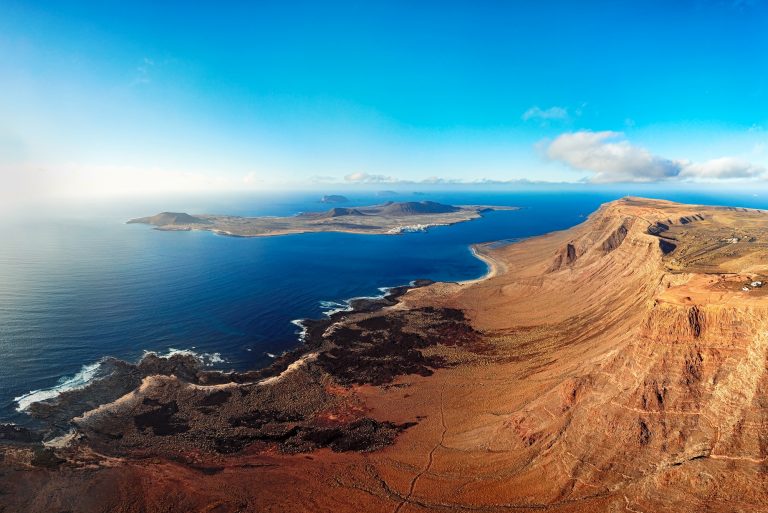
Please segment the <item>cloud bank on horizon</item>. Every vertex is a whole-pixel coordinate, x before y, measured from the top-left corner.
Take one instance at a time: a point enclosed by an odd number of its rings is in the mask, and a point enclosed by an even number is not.
[[[675,160],[656,155],[644,148],[631,144],[621,132],[581,130],[562,134],[546,145],[545,154],[548,159],[563,163],[574,169],[591,173],[587,181],[595,183],[643,183],[676,180],[688,180],[692,181],[717,180],[754,179],[766,177],[766,168],[737,157],[721,157],[701,162]]]
[[[544,159],[563,164],[576,171],[584,171],[590,174],[580,181],[597,184],[626,183],[650,183],[672,181],[702,182],[765,179],[768,175],[768,168],[739,157],[725,156],[697,162],[667,158],[654,154],[645,148],[632,144],[622,132],[582,130],[562,133],[553,140],[539,142],[538,146],[544,148]],[[498,180],[484,178],[468,179],[455,179],[432,176],[419,180],[401,179],[390,175],[356,172],[343,176],[343,184],[507,184],[531,181],[524,179]],[[567,119],[567,110],[557,107],[546,109],[534,107],[524,113],[523,119]],[[332,183],[338,181],[331,177],[325,177],[324,183]]]

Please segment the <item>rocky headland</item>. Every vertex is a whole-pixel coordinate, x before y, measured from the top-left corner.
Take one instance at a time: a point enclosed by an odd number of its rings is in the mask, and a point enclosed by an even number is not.
[[[87,391],[38,406],[31,412],[49,425],[47,433],[5,426],[0,432],[0,512],[290,511],[421,512],[475,511],[638,512],[755,512],[768,510],[765,464],[768,459],[768,286],[768,214],[755,210],[687,205],[628,197],[605,205],[577,227],[512,244],[479,246],[474,249],[493,266],[488,278],[464,283],[419,283],[392,291],[383,299],[362,301],[326,319],[306,322],[305,344],[264,370],[242,373],[215,373],[198,368],[192,360],[153,358],[125,368],[118,394],[98,396],[99,406],[87,405]]]

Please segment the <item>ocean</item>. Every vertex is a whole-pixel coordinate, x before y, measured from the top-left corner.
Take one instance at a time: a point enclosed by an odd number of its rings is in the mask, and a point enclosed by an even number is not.
[[[144,225],[126,225],[125,220],[166,210],[241,215],[286,215],[329,208],[318,201],[321,194],[243,194],[224,196],[159,198],[61,205],[49,209],[41,208],[4,219],[0,233],[0,422],[25,423],[23,407],[33,400],[54,396],[64,389],[81,386],[94,375],[100,360],[108,355],[135,362],[146,352],[194,351],[213,369],[244,369],[268,365],[272,357],[300,344],[296,319],[320,317],[332,309],[343,308],[347,299],[381,294],[382,288],[405,284],[417,279],[452,281],[480,278],[487,270],[485,264],[471,255],[470,244],[504,239],[511,241],[577,225],[602,203],[623,196],[625,191],[607,192],[437,192],[425,194],[403,193],[391,196],[344,193],[354,205],[368,205],[390,200],[520,206],[521,210],[490,212],[475,221],[394,236],[323,233],[261,238],[233,238],[205,232],[161,232]],[[653,196],[688,202],[767,208],[768,200],[749,194],[719,195],[678,191]]]

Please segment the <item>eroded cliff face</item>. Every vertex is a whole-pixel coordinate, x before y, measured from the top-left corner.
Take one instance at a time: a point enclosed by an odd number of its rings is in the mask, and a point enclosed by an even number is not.
[[[668,202],[629,198],[604,205],[580,226],[508,246],[478,249],[499,269],[493,278],[464,284],[441,283],[413,289],[385,309],[317,327],[321,340],[311,360],[277,381],[258,384],[219,384],[215,390],[165,377],[151,378],[142,394],[124,398],[126,411],[143,415],[161,407],[145,399],[166,403],[171,395],[196,397],[179,411],[191,420],[203,415],[207,420],[189,428],[210,435],[212,450],[195,451],[195,440],[180,432],[165,437],[180,442],[173,446],[152,445],[152,414],[124,433],[119,458],[91,455],[89,476],[97,478],[88,489],[83,468],[31,473],[15,470],[16,488],[5,485],[8,497],[36,496],[29,511],[44,511],[41,505],[70,508],[79,493],[90,501],[80,511],[153,511],[352,511],[358,512],[507,511],[759,512],[768,510],[768,409],[768,290],[756,285],[768,271],[768,250],[759,242],[768,229],[768,217],[761,212],[688,206]],[[271,410],[269,418],[244,416],[244,425],[227,424],[220,433],[246,438],[227,451],[216,451],[216,418],[229,418],[236,398],[238,413],[286,403],[290,418]],[[122,407],[118,401],[101,420],[97,410],[80,419],[87,435],[102,444],[83,447],[109,450],[109,428],[119,429]],[[369,442],[365,453],[315,441],[328,435],[328,426]],[[284,441],[263,440],[284,429],[298,429]],[[139,444],[144,461],[131,454],[131,442]],[[130,502],[139,489],[143,502]],[[361,433],[349,427],[364,421]]]
[[[494,463],[504,478],[489,477],[474,493],[504,495],[498,488],[517,489],[508,499],[522,505],[540,501],[562,509],[585,507],[595,501],[634,511],[761,511],[768,506],[763,468],[768,456],[768,391],[768,303],[757,288],[745,293],[740,287],[756,278],[754,265],[745,273],[718,277],[690,272],[669,272],[667,260],[677,255],[666,253],[652,227],[658,222],[686,225],[688,229],[720,212],[692,212],[692,207],[631,201],[606,204],[581,227],[500,250],[496,258],[504,258],[511,273],[492,282],[446,292],[446,302],[466,307],[478,328],[495,331],[498,341],[514,354],[522,350],[527,361],[515,367],[524,369],[520,378],[541,380],[535,392],[522,392],[529,398],[509,410],[489,433],[488,448],[508,456],[502,464]],[[530,253],[544,254],[547,247],[556,248],[550,264],[535,261]]]
[[[665,503],[681,510],[709,507],[723,512],[736,505],[765,505],[765,478],[761,470],[766,460],[768,421],[766,414],[767,308],[668,304],[658,304],[651,308],[637,331],[591,371],[570,377],[511,416],[518,449],[529,451],[532,473],[551,466],[557,472],[547,472],[551,490],[569,498],[589,497],[597,493],[613,494],[621,490],[635,510],[643,511],[665,511]]]

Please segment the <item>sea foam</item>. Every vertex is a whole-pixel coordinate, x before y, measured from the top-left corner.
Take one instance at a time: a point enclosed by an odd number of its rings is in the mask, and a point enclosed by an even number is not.
[[[24,412],[34,403],[53,399],[65,392],[85,388],[94,380],[104,376],[99,376],[99,371],[102,367],[102,361],[91,364],[84,365],[79,372],[70,377],[62,377],[54,387],[35,390],[14,398],[17,412]],[[225,362],[220,353],[198,353],[190,349],[183,349],[169,348],[166,352],[144,351],[143,356],[150,354],[163,358],[169,358],[174,355],[187,355],[196,358],[206,366],[211,367]]]
[[[93,379],[97,375],[98,371],[101,366],[101,361],[93,364],[84,365],[78,373],[70,377],[61,378],[55,386],[45,389],[34,390],[20,396],[13,398],[17,405],[16,409],[19,413],[25,411],[30,405],[34,403],[51,399],[67,391],[80,389],[86,387]]]
[[[161,352],[145,350],[143,355],[153,354],[161,358],[169,358],[175,355],[191,356],[204,364],[205,366],[210,367],[226,362],[219,352],[207,353],[199,353],[193,350],[195,349],[184,349],[168,348],[167,352],[161,353]]]

